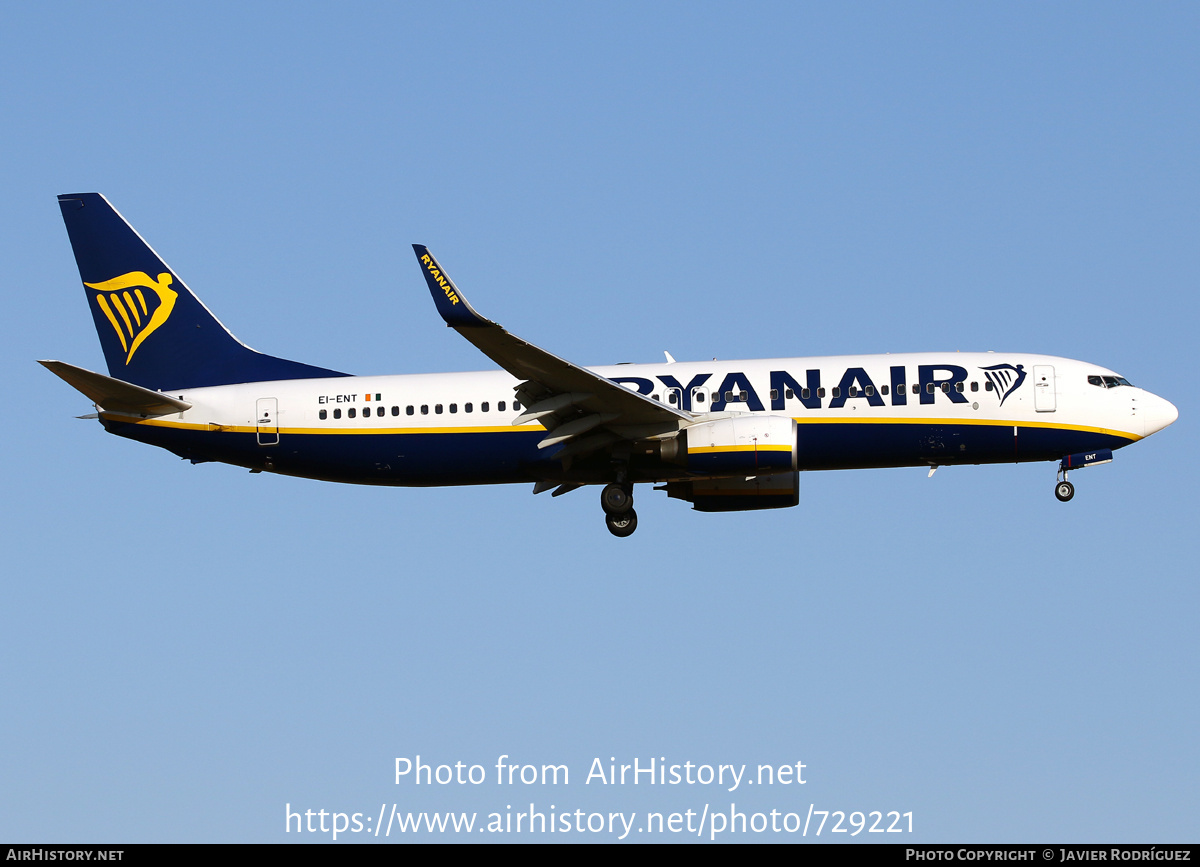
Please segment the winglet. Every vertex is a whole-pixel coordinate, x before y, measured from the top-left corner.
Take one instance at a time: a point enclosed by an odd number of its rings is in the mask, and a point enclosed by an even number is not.
[[[446,274],[440,265],[424,245],[413,244],[413,248],[420,264],[434,301],[440,315],[450,327],[474,327],[489,326],[494,324],[477,313]]]

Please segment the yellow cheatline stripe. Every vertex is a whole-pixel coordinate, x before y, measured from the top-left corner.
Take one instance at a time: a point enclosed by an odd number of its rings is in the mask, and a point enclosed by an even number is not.
[[[904,417],[870,418],[855,418],[835,417],[831,418],[793,417],[798,424],[842,423],[847,424],[893,424],[932,425],[969,425],[1072,430],[1098,433],[1120,437],[1136,441],[1145,437],[1131,432],[1088,426],[1050,422],[1007,419],[908,418]]]
[[[810,418],[801,417],[794,419],[799,423],[885,424],[936,425],[986,425],[1004,427],[1040,428],[1098,433],[1137,441],[1145,437],[1130,432],[1087,426],[1045,422],[1003,420],[886,418],[882,419]],[[448,433],[499,433],[540,432],[546,429],[539,424],[516,426],[436,427],[378,428],[374,427],[300,428],[278,427],[280,434],[351,435],[441,434]],[[114,421],[191,430],[255,433],[259,429],[252,425],[217,425],[206,423],[192,423],[162,418],[141,419],[118,413],[101,412]],[[689,453],[713,453],[755,450],[755,446],[713,447],[689,448]],[[758,451],[790,451],[791,445],[757,446]]]
[[[793,447],[789,444],[769,445],[747,445],[725,446],[695,447],[688,447],[688,454],[768,451],[790,452]]]
[[[297,428],[281,427],[277,429],[280,434],[359,435],[473,433],[511,433],[530,432],[545,433],[545,428],[539,425],[512,426],[449,427],[427,428]],[[193,423],[161,418],[143,419],[122,414],[101,411],[101,415],[112,420],[134,424],[190,430],[248,433],[255,433],[260,429],[252,425],[221,425],[205,423]],[[263,426],[264,430],[276,431],[275,426]]]
[[[542,426],[516,426],[507,425],[501,426],[414,428],[311,428],[280,428],[280,433],[324,435],[351,435],[449,433],[491,433],[546,432]],[[251,432],[255,428],[246,428]]]

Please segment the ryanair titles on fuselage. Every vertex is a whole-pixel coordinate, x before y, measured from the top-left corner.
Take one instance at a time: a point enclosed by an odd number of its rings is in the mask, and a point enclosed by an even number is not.
[[[952,361],[938,362],[933,354],[792,358],[598,366],[589,368],[599,375],[670,406],[700,415],[729,411],[795,414],[800,410],[848,410],[867,407],[909,414],[920,408],[955,407],[982,412],[989,418],[1009,417],[1013,401],[1026,403],[1014,418],[1033,412],[1032,373],[1036,364],[1055,368],[1058,394],[1103,392],[1086,386],[1087,373],[1106,371],[1091,365],[1062,358],[1017,354],[1002,356],[990,353],[956,353]],[[386,392],[390,402],[408,403],[501,400],[511,397],[516,380],[504,371],[471,372],[361,377],[361,392]],[[313,394],[305,388],[306,396],[320,404],[355,402],[360,395]]]
[[[785,410],[789,393],[808,409],[843,408],[849,400],[860,399],[875,407],[908,405],[910,398],[921,404],[934,404],[940,391],[953,403],[970,403],[965,385],[972,377],[966,367],[953,364],[918,364],[915,379],[904,364],[889,365],[886,377],[878,384],[862,366],[847,367],[836,382],[823,382],[821,368],[805,369],[802,380],[787,370],[770,370],[767,397],[771,410]],[[681,409],[696,412],[719,412],[732,402],[749,411],[765,411],[768,407],[748,376],[742,371],[730,371],[716,382],[712,373],[695,374],[685,383],[669,373],[654,375],[662,388],[678,390]],[[993,384],[995,398],[1001,403],[1022,385],[1026,377],[1025,364],[1003,364],[981,369],[975,381],[983,380]],[[651,378],[636,376],[613,376],[612,380],[635,389],[641,394],[652,395],[659,386]],[[712,394],[708,407],[696,406],[693,398],[698,388]],[[1004,379],[996,379],[997,373],[1003,373]],[[824,403],[827,385],[829,401]]]

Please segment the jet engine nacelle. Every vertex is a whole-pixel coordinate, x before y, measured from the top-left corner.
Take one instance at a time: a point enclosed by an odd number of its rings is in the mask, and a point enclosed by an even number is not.
[[[799,472],[792,471],[773,475],[763,475],[748,479],[717,479],[680,482],[669,482],[666,486],[667,496],[691,502],[696,511],[711,512],[740,511],[790,507],[799,504]]]
[[[684,432],[686,439],[686,466],[690,471],[714,475],[768,475],[796,470],[798,465],[796,422],[792,418],[783,416],[760,416],[747,414],[713,420],[689,426]]]

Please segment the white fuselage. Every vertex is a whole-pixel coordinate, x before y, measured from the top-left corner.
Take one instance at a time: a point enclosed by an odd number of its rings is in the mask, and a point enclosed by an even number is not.
[[[1162,429],[1178,415],[1170,403],[1138,387],[1090,384],[1118,379],[1114,372],[1089,363],[1050,356],[990,353],[927,353],[620,365],[591,368],[597,374],[699,417],[730,412],[788,416],[798,423],[802,469],[815,469],[1053,459],[1088,448],[1119,448]],[[440,484],[526,480],[543,474],[528,467],[548,457],[530,446],[544,430],[536,421],[513,427],[516,379],[504,371],[348,377],[260,382],[163,392],[193,404],[179,415],[135,421],[136,435],[123,422],[113,431],[154,442],[201,460],[219,460],[312,477],[382,484]]]

